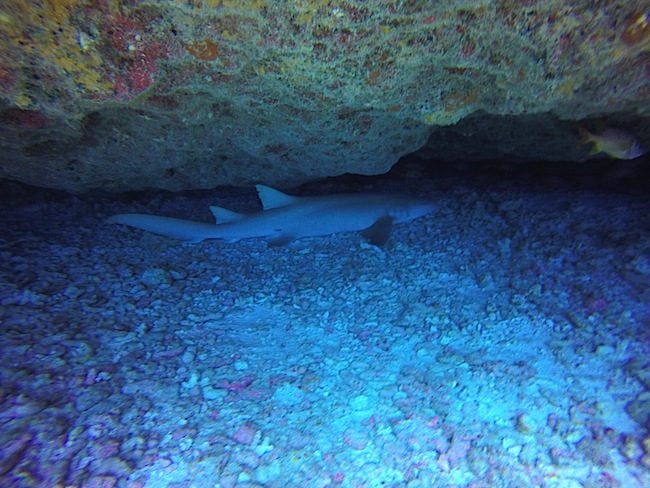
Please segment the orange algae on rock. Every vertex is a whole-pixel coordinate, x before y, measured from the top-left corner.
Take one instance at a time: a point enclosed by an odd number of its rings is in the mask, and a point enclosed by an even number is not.
[[[201,41],[194,41],[187,45],[186,49],[190,54],[198,59],[205,61],[212,61],[216,59],[219,55],[220,51],[217,45],[210,39],[207,38]]]
[[[231,8],[241,10],[259,10],[267,6],[266,0],[202,0],[201,4],[203,4],[208,7],[220,7]]]
[[[30,72],[22,67],[28,65],[42,71],[57,71],[68,79],[67,88],[69,92],[81,90],[90,93],[101,93],[109,90],[111,85],[104,80],[103,64],[94,42],[80,30],[75,20],[75,15],[88,3],[80,0],[45,0],[41,3],[19,0],[5,0],[0,11],[0,21],[4,36],[0,36],[0,57],[9,60],[8,66],[3,67],[16,71],[17,75],[14,84],[15,90],[22,90],[25,84]]]
[[[479,99],[479,94],[478,90],[474,89],[467,92],[459,90],[454,90],[445,97],[444,102],[444,109],[448,112],[456,112],[468,106],[474,105]]]
[[[625,21],[624,25],[625,27],[621,35],[621,40],[629,46],[635,46],[644,43],[650,43],[650,12],[644,12],[642,13],[636,13],[629,16]]]

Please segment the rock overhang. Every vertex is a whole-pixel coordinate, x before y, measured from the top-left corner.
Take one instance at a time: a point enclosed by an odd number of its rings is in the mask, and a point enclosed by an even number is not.
[[[648,77],[650,41],[647,12],[630,2],[616,1],[594,7],[588,2],[533,1],[453,1],[431,7],[430,2],[407,2],[222,0],[141,2],[66,0],[61,2],[9,0],[2,6],[0,48],[0,148],[4,155],[0,164],[0,177],[78,193],[95,188],[116,191],[156,188],[175,190],[264,182],[282,187],[344,173],[375,174],[385,172],[402,156],[427,144],[430,155],[455,154],[446,135],[467,134],[456,148],[465,149],[472,140],[464,127],[499,123],[499,117],[518,120],[520,128],[541,117],[547,126],[566,128],[567,136],[547,158],[584,159],[586,150],[566,151],[578,138],[569,121],[597,118],[644,129],[650,104]],[[496,129],[488,134],[503,145],[513,141],[512,132]],[[521,134],[514,134],[513,157],[521,155]],[[489,159],[500,156],[486,145],[479,147]],[[531,139],[537,146],[543,131]]]

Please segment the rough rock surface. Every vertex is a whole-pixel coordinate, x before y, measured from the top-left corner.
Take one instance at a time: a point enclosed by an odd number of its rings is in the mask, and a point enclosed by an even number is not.
[[[433,132],[432,146],[441,127],[454,125],[471,115],[478,125],[494,124],[494,115],[515,116],[545,114],[552,122],[612,116],[638,125],[650,111],[649,65],[650,55],[650,12],[638,1],[478,0],[423,1],[411,0],[310,0],[282,1],[256,0],[125,1],[119,0],[3,0],[0,10],[0,177],[76,192],[95,188],[126,190],[154,187],[174,190],[212,187],[219,184],[247,185],[257,181],[286,186],[319,177],[350,172],[372,174],[386,171],[402,155],[420,148]],[[443,149],[450,153],[473,142],[462,137],[457,146]],[[509,136],[498,131],[494,136],[508,143]]]

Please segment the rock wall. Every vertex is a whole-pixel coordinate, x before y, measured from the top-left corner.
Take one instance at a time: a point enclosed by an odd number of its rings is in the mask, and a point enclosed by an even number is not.
[[[422,1],[410,0],[306,0],[284,1],[258,0],[131,1],[115,0],[4,0],[0,8],[0,177],[75,192],[98,188],[115,191],[156,188],[175,190],[212,187],[221,184],[247,185],[258,182],[288,187],[311,179],[351,172],[373,175],[388,170],[400,156],[418,149],[438,130],[467,118],[545,114],[557,121],[614,115],[620,120],[645,118],[650,110],[650,13],[637,1],[477,0]],[[458,147],[473,143],[470,137]]]

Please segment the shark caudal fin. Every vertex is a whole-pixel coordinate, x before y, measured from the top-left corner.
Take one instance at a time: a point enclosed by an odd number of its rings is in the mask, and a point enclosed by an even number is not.
[[[192,221],[146,214],[118,214],[107,219],[107,223],[118,223],[168,237],[183,240],[194,242],[199,242],[207,238],[214,237],[214,233],[215,225]]]

